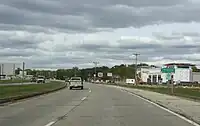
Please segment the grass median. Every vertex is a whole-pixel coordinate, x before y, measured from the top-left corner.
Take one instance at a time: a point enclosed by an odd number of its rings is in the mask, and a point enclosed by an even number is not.
[[[12,85],[0,86],[0,99],[4,99],[14,97],[20,96],[24,96],[28,95],[35,94],[43,92],[46,92],[61,88],[65,86],[65,83],[61,82],[53,81],[54,82],[50,82],[45,84],[38,84],[22,85]]]
[[[26,82],[30,82],[30,80],[26,80],[18,79],[15,79],[11,80],[0,80],[0,84],[4,84],[17,83]]]
[[[191,88],[179,87],[175,87],[174,90],[173,94],[171,92],[171,88],[167,87],[169,86],[154,85],[150,86],[152,85],[137,85],[139,86],[133,85],[129,85],[122,84],[118,85],[121,86],[126,87],[139,89],[151,91],[160,93],[165,94],[173,95],[183,97],[195,100],[200,100],[200,88],[192,88],[190,87]]]

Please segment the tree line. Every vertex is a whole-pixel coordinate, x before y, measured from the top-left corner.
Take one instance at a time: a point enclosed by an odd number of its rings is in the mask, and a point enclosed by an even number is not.
[[[95,73],[95,68],[86,68],[80,69],[77,67],[72,67],[74,68],[66,69],[58,69],[54,71],[48,70],[36,70],[28,69],[24,70],[26,71],[28,75],[38,76],[39,75],[45,76],[47,78],[54,78],[63,80],[67,78],[69,78],[73,76],[80,76],[85,80],[89,78],[93,78]],[[112,75],[121,78],[119,79],[131,78],[135,78],[135,71],[136,65],[134,64],[128,65],[123,64],[119,65],[116,65],[110,68],[106,66],[96,67],[96,73],[101,72],[104,74],[102,78],[100,79],[106,80],[111,78],[107,76],[107,73],[112,73]],[[142,64],[138,64],[137,67],[146,66],[156,67],[157,66],[145,64],[146,63],[140,63]],[[195,72],[200,72],[200,69],[199,69],[195,66],[192,67],[194,73]],[[19,68],[18,67],[15,71],[16,75],[20,73],[18,72],[22,70]]]

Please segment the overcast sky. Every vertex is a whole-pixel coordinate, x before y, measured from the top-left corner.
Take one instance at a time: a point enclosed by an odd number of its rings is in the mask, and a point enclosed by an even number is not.
[[[92,61],[98,61],[100,66],[105,65],[110,66],[123,63],[133,63],[135,58],[132,53],[140,53],[139,62],[144,62],[157,65],[169,62],[185,62],[194,63],[200,66],[200,15],[200,0],[0,0],[0,62],[26,62],[27,67],[32,68],[70,68],[75,66],[80,67],[93,67]]]

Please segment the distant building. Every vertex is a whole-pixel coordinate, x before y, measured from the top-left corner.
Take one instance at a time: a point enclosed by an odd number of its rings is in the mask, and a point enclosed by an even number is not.
[[[153,67],[145,67],[139,68],[137,73],[140,81],[140,83],[154,83],[152,84],[161,83],[166,83],[167,81],[172,79],[175,83],[182,82],[192,82],[194,77],[193,78],[192,70],[192,66],[196,66],[194,64],[182,63],[171,63],[167,64],[164,64],[163,67],[159,68]],[[172,73],[167,73],[161,70],[163,68],[170,68],[174,69]]]
[[[15,69],[20,66],[19,64],[15,63],[0,63],[0,79],[5,79],[10,76],[14,76],[15,74]]]
[[[138,74],[139,82],[142,83],[155,83],[153,84],[161,82],[163,79],[162,80],[162,75],[161,68],[149,67],[141,67],[143,68],[139,68],[137,74]]]
[[[180,68],[189,68],[196,65],[188,63],[167,63],[169,64],[164,64],[163,67],[172,67],[175,68],[173,67]]]

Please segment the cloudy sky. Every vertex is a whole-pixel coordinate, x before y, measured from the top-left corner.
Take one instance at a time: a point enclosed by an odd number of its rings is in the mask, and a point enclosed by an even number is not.
[[[200,0],[0,0],[0,62],[26,62],[27,67],[32,68],[70,68],[75,66],[82,67],[93,67],[92,61],[98,61],[100,65],[105,65],[110,66],[123,63],[133,63],[135,58],[132,54],[136,53],[140,53],[139,62],[144,62],[157,65],[169,62],[188,62],[200,65],[200,5]]]

